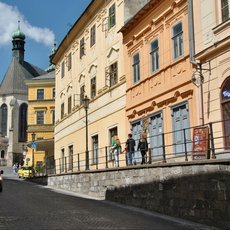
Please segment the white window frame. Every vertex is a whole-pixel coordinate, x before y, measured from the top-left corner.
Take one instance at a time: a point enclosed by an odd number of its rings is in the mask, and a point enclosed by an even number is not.
[[[99,158],[98,153],[99,155],[99,138],[97,134],[91,137],[92,145],[92,163],[94,164],[98,164]],[[97,142],[95,141],[96,139],[97,141]]]
[[[115,2],[114,5],[113,3],[109,9],[108,22],[108,27],[109,29],[115,26],[116,24],[116,7]]]
[[[82,58],[85,54],[85,39],[83,36],[80,40],[80,50],[79,48],[80,55],[80,59],[82,59]]]
[[[136,83],[140,81],[140,55],[138,51],[137,53],[133,54],[132,59],[132,68],[133,78],[133,82]],[[135,60],[135,58],[138,54],[138,61]]]
[[[72,111],[72,96],[71,94],[68,98],[68,113],[69,115]]]
[[[230,0],[226,0],[227,2],[227,4],[223,6],[223,4],[225,0],[221,0],[221,21],[223,22],[227,21],[230,17]],[[228,11],[228,17],[225,18],[224,16],[227,16],[223,14],[223,13],[225,9],[227,13]]]
[[[96,85],[97,87],[96,83],[96,79],[97,81],[96,76],[95,76],[91,78],[90,83],[90,87],[91,93],[90,91],[91,95],[91,99],[92,98],[96,97]]]
[[[55,122],[55,110],[51,110],[51,115],[52,119],[51,122],[54,126]]]
[[[65,105],[63,101],[61,104],[61,114],[60,112],[61,116],[61,119],[63,119],[65,114]]]
[[[63,78],[65,74],[65,65],[64,61],[62,61],[61,66],[61,78]]]
[[[39,111],[36,111],[36,124],[39,125],[44,125],[45,123],[45,111],[41,110],[37,110]],[[40,114],[40,112],[43,116],[43,122],[41,123],[38,122],[38,114]],[[40,118],[39,117],[39,119],[40,119]]]
[[[109,66],[109,70],[110,82],[110,87],[111,87],[117,84],[118,82],[118,62],[115,62]]]
[[[69,160],[68,164],[69,162],[68,169],[69,170],[73,170],[73,145],[69,145],[68,148]]]
[[[184,49],[183,32],[183,26],[182,22],[178,22],[177,24],[173,25],[172,30],[172,39],[173,55],[173,59],[176,59],[181,57],[181,55],[182,57],[184,53]],[[176,26],[177,28],[180,24],[181,26],[181,31],[179,32],[175,32]]]
[[[153,40],[150,44],[150,52],[151,68],[151,72],[155,72],[155,71],[159,70],[159,41],[157,38]],[[153,44],[156,43],[157,41],[157,47],[154,47],[153,49]]]
[[[68,55],[67,62],[68,71],[70,71],[72,67],[72,54],[71,51]]]
[[[96,42],[96,24],[95,24],[91,27],[90,32],[90,47],[92,47]]]
[[[45,98],[45,92],[44,88],[38,88],[37,91],[37,100],[44,100]],[[42,94],[42,98],[38,98],[40,94],[41,95],[41,93],[39,93],[39,91],[44,92]]]

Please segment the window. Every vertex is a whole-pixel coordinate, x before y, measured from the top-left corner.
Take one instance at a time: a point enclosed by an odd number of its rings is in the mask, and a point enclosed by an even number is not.
[[[229,19],[230,17],[230,9],[229,11],[230,5],[229,0],[221,0],[221,6],[222,20],[223,22]]]
[[[64,117],[64,103],[62,103],[61,106],[61,119],[65,118]]]
[[[159,52],[158,39],[157,39],[151,43],[151,50],[150,54],[151,58],[151,71],[153,72],[158,70],[159,68]]]
[[[90,33],[90,47],[91,47],[95,44],[96,40],[96,27],[94,24],[91,28]]]
[[[182,23],[179,23],[173,27],[173,35],[172,39],[173,43],[173,58],[175,59],[183,55],[183,36]]]
[[[84,40],[84,36],[80,41],[80,60],[85,53],[85,46],[84,48],[85,45]]]
[[[55,99],[55,88],[53,88],[52,93],[52,98]]]
[[[92,137],[92,160],[93,162],[91,163],[95,164],[98,164],[98,135],[96,135]]]
[[[68,99],[68,114],[70,114],[72,110],[72,97],[71,95]]]
[[[115,127],[109,130],[109,142],[110,140],[109,145],[112,146],[112,138],[113,136],[118,134],[118,132],[117,127]],[[108,157],[110,161],[113,160],[114,160],[114,156],[112,152],[109,151],[109,157]]]
[[[222,112],[222,116],[224,131],[224,135],[225,149],[230,149],[230,77],[228,77],[224,82],[221,88],[221,98]]]
[[[65,73],[65,67],[64,60],[61,65],[61,78],[63,78]]]
[[[108,19],[109,21],[108,20],[109,25],[109,29],[113,27],[116,23],[115,12],[115,4],[113,4],[109,9],[109,15]]]
[[[93,77],[91,80],[91,98],[94,98],[96,95],[96,77]]]
[[[1,152],[1,158],[4,159],[5,157],[5,151],[3,149]]]
[[[138,82],[140,79],[140,64],[139,53],[138,53],[134,55],[133,58],[133,66],[132,64],[133,70],[133,79],[134,83]]]
[[[53,110],[51,111],[52,119],[52,124],[55,124],[55,110]]]
[[[110,87],[116,84],[117,84],[118,79],[117,81],[118,70],[117,67],[117,62],[116,62],[112,64],[112,66],[111,64],[109,68],[110,76]]]
[[[81,86],[80,91],[80,105],[84,104],[83,103],[84,96],[85,92],[85,86],[83,86],[85,85]]]
[[[41,125],[45,124],[44,123],[44,111],[37,111],[36,113],[36,117],[37,121],[36,119],[36,124]]]
[[[68,63],[67,61],[68,65],[68,71],[71,69],[72,65],[72,56],[70,52],[68,55]]]
[[[73,170],[73,145],[72,145],[70,146],[69,146],[68,150],[69,148],[69,165],[68,170]]]
[[[8,109],[6,104],[2,104],[1,108],[0,109],[1,115],[0,113],[1,124],[0,122],[1,127],[1,131],[3,136],[6,136],[7,134],[7,127],[8,113]]]
[[[37,89],[37,100],[43,100],[44,98],[44,89]]]
[[[22,103],[19,108],[19,133],[18,138],[19,142],[23,142],[27,141],[27,109],[28,107],[26,103]]]

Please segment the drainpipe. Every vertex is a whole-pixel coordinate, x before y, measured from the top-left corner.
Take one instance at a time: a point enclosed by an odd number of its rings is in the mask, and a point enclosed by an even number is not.
[[[193,9],[193,0],[188,0],[188,21],[189,37],[189,45],[190,59],[190,63],[195,64],[193,65],[197,65],[196,61],[195,60],[195,45],[194,30],[194,26]]]
[[[203,84],[202,67],[201,63],[197,63],[195,59],[195,45],[194,26],[193,7],[193,0],[188,0],[188,15],[189,43],[190,62],[191,64],[195,65],[199,74],[197,80],[196,78],[192,78],[193,83],[198,87],[198,102],[199,120],[199,125],[203,125],[204,124],[203,109]]]

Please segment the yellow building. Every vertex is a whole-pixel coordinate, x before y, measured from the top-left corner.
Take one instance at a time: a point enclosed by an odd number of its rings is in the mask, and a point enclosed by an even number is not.
[[[48,73],[35,78],[31,80],[27,80],[26,84],[28,88],[28,128],[27,132],[28,136],[28,143],[27,153],[25,159],[25,165],[33,165],[38,171],[47,172],[44,170],[49,169],[54,167],[54,134],[55,112],[55,79],[54,70]]]
[[[197,86],[197,94],[202,96],[199,97],[201,123],[212,123],[214,136],[218,136],[219,137],[214,139],[214,146],[217,152],[225,154],[217,155],[217,157],[226,156],[230,148],[230,67],[230,4],[229,0],[201,0],[203,1],[196,0],[192,1],[190,0],[191,6],[191,14],[194,18],[194,22],[191,26],[193,36],[190,38],[193,42],[194,52],[193,61],[197,64],[197,69],[194,73],[193,81]]]
[[[55,73],[56,77],[56,102],[55,151],[56,168],[57,173],[64,172],[105,167],[107,154],[107,162],[110,168],[113,164],[113,156],[105,147],[111,145],[112,135],[117,134],[123,143],[126,139],[125,118],[126,86],[123,68],[124,64],[122,38],[122,34],[118,32],[124,23],[124,2],[115,0],[98,0],[92,1],[85,11],[69,31],[58,48],[53,60],[56,67]],[[89,107],[87,111],[87,122],[84,102],[86,97],[89,98]],[[121,165],[125,163],[124,155],[123,153]],[[88,124],[88,130],[86,130],[86,121]],[[89,153],[87,156],[87,146]]]
[[[186,149],[188,154],[191,154],[192,146],[192,131],[190,127],[197,125],[198,121],[197,104],[197,98],[193,91],[197,89],[192,83],[191,78],[193,71],[193,67],[190,61],[188,29],[188,5],[186,0],[169,0],[157,1],[151,0],[133,17],[124,26],[121,30],[125,47],[124,53],[126,62],[125,68],[125,72],[127,83],[126,115],[128,119],[127,128],[131,127],[134,139],[138,140],[141,133],[146,132],[148,133],[149,146],[151,151],[150,160],[163,160],[163,153],[168,154],[167,158],[172,157],[182,156],[184,161],[185,146],[184,143],[185,139],[187,143]],[[135,152],[136,161],[140,161],[141,157],[140,152]]]

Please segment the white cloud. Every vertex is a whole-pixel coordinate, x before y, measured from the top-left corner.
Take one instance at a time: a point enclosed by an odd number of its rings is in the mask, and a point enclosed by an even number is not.
[[[17,29],[18,25],[18,20],[20,20],[20,26],[21,30],[26,36],[26,38],[29,38],[34,40],[39,43],[42,43],[48,46],[52,46],[54,43],[55,38],[54,34],[50,29],[46,28],[37,27],[30,24],[19,11],[16,7],[8,5],[4,3],[0,2],[0,39],[0,47],[6,45],[7,45],[11,42],[12,38],[12,33]]]

